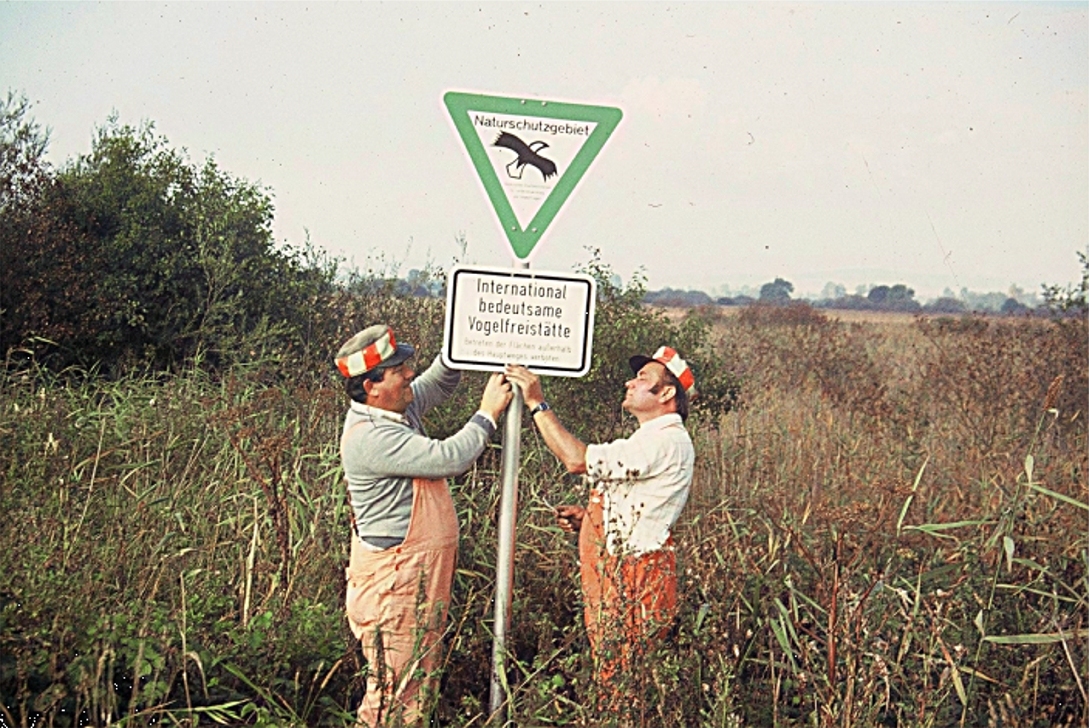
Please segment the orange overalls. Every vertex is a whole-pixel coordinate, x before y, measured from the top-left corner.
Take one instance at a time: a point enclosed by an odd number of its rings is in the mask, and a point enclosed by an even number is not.
[[[346,607],[350,629],[360,641],[369,668],[365,695],[358,709],[359,722],[369,727],[392,725],[402,716],[406,726],[422,720],[437,691],[437,680],[458,544],[459,530],[454,506],[445,480],[413,480],[413,501],[409,527],[404,543],[383,551],[368,551],[353,530],[350,561],[346,572],[347,584]]]
[[[664,637],[677,613],[676,556],[671,535],[660,549],[640,555],[614,556],[607,553],[602,494],[594,488],[591,492],[579,535],[580,572],[585,607],[584,616],[595,664],[596,679],[608,691],[618,672],[624,674],[632,665],[633,658],[644,654],[647,648]]]

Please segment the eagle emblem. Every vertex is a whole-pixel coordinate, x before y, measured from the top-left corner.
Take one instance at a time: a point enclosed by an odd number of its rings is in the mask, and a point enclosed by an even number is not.
[[[501,132],[496,139],[493,146],[505,148],[515,152],[517,157],[506,166],[508,176],[514,179],[521,179],[523,171],[527,164],[538,169],[545,181],[556,174],[557,170],[556,164],[551,160],[541,155],[540,151],[550,146],[545,141],[534,141],[528,144],[516,135],[506,132]]]

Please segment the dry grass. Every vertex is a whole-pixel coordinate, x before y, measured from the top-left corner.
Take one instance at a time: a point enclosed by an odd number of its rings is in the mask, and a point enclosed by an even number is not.
[[[1087,620],[1087,339],[1084,324],[1011,324],[975,319],[844,321],[819,314],[775,311],[705,318],[710,353],[742,380],[740,407],[723,416],[698,411],[690,421],[697,445],[697,471],[690,503],[678,525],[682,612],[669,643],[630,678],[631,703],[618,714],[597,714],[579,607],[574,545],[552,523],[549,505],[583,497],[582,483],[565,476],[529,427],[524,440],[510,672],[517,725],[764,726],[1046,726],[1086,724]],[[340,614],[347,521],[335,445],[342,407],[340,395],[322,383],[285,388],[255,374],[222,383],[201,377],[80,384],[5,377],[0,443],[5,453],[0,505],[8,519],[0,539],[0,721],[11,726],[168,722],[178,725],[347,725],[361,666]],[[494,447],[454,487],[463,535],[439,724],[482,727],[488,689],[499,453]],[[617,386],[605,380],[600,396],[578,396],[589,383],[547,382],[561,418],[586,428],[602,417],[592,401]],[[473,409],[482,382],[474,375],[433,423],[433,432],[455,429]],[[603,335],[594,356],[621,359],[619,346]],[[678,327],[693,324],[669,312]]]

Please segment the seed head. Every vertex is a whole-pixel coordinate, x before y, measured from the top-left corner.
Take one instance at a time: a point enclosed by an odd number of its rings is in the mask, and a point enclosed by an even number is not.
[[[1060,374],[1053,379],[1048,388],[1045,396],[1044,405],[1045,412],[1054,408],[1062,388],[1063,381],[1065,376],[1064,374]]]

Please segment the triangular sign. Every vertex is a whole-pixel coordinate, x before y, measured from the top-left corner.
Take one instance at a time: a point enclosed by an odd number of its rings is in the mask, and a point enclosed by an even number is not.
[[[445,104],[517,258],[526,259],[620,121],[622,113],[618,108],[449,92],[444,95]]]

